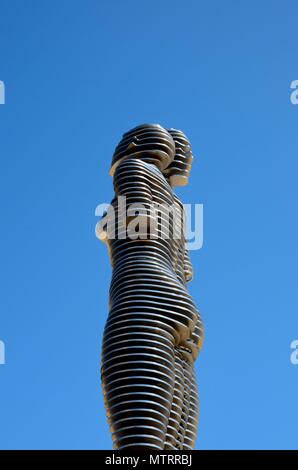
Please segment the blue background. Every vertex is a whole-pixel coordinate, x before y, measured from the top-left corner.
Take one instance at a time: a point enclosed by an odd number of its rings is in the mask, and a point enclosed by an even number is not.
[[[111,449],[100,386],[99,369],[101,335],[106,317],[110,268],[106,247],[95,238],[95,206],[112,198],[112,181],[108,174],[112,152],[123,131],[145,121],[183,129],[191,139],[196,158],[189,186],[177,191],[186,203],[204,203],[204,248],[191,254],[196,276],[190,288],[202,313],[206,329],[206,341],[197,365],[202,406],[198,449],[297,448],[297,421],[298,368],[290,363],[290,342],[298,338],[297,295],[297,231],[298,107],[290,103],[290,83],[298,77],[298,5],[296,1],[190,0],[137,1],[133,0],[0,0],[0,79],[6,83],[6,104],[0,107],[0,171],[1,258],[0,339],[6,343],[6,366],[0,366],[0,448],[5,449]]]

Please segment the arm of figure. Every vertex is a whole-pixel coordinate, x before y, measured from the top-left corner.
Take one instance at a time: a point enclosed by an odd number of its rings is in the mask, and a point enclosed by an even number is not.
[[[185,249],[184,254],[184,273],[186,282],[188,282],[192,281],[194,273],[193,271],[193,267],[190,258],[189,253],[187,249]]]

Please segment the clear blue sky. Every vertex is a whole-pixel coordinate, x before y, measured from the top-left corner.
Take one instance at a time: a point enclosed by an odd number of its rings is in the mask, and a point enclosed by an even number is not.
[[[290,83],[298,77],[298,1],[189,0],[183,1],[89,0],[1,0],[0,77],[6,84],[6,104],[0,107],[0,171],[1,254],[0,339],[5,342],[7,364],[0,367],[0,447],[4,449],[111,449],[100,386],[99,365],[101,336],[106,318],[110,269],[105,247],[94,237],[95,206],[112,198],[112,181],[108,174],[112,152],[123,131],[142,122],[159,122],[163,125],[181,128],[190,136],[196,158],[189,186],[178,191],[184,201],[204,203],[204,248],[191,254],[196,274],[191,289],[205,321],[206,341],[198,365],[202,412],[198,447],[204,449],[297,448],[298,394],[298,367],[290,364],[290,342],[298,338],[297,289],[298,106],[290,104]]]

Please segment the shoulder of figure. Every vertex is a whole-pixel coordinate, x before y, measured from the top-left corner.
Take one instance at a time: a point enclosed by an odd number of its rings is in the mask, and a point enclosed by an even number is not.
[[[115,171],[114,176],[115,177],[119,174],[135,172],[136,173],[147,171],[151,171],[151,165],[146,162],[145,162],[140,159],[133,157],[127,157],[122,160],[117,167]]]

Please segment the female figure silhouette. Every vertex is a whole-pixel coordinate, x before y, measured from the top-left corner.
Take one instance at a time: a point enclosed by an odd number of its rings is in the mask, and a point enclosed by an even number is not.
[[[173,191],[174,186],[187,184],[193,156],[188,140],[182,132],[172,129],[167,130],[156,124],[144,124],[124,134],[113,156],[111,171],[114,183],[115,197],[112,202],[115,215],[114,225],[115,237],[108,237],[107,224],[102,224],[100,238],[105,239],[108,246],[113,271],[110,292],[110,309],[104,332],[102,355],[102,378],[106,407],[115,449],[192,449],[195,444],[199,408],[194,365],[203,341],[203,329],[199,314],[187,288],[187,283],[192,279],[192,269],[183,232],[184,216],[182,204]],[[132,206],[138,209],[138,217],[144,222],[137,238],[128,236],[128,232],[121,222],[123,215],[119,202],[119,196],[126,199],[126,208]],[[126,223],[133,222],[134,216],[124,213]],[[151,206],[161,208],[157,216]],[[154,225],[154,237],[149,230]],[[165,231],[165,220],[169,226]],[[166,207],[175,209],[167,212]]]

